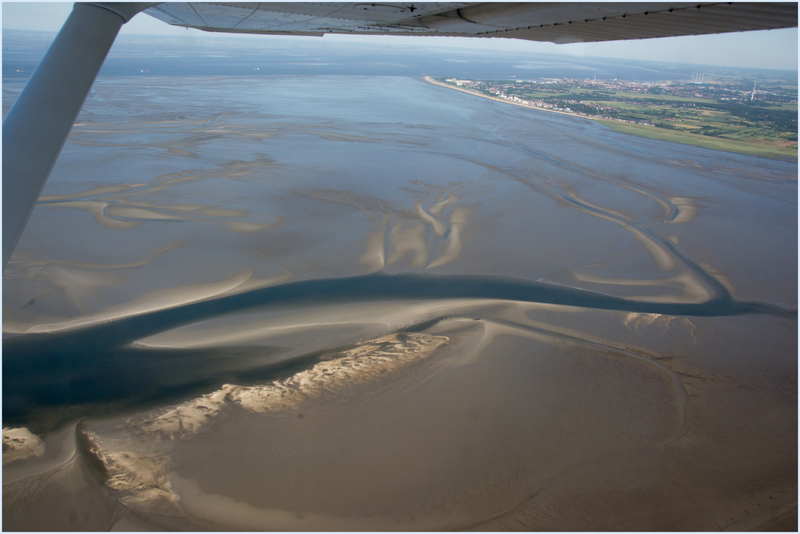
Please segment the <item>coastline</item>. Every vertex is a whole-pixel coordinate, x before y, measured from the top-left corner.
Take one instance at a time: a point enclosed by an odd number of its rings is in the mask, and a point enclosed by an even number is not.
[[[483,98],[526,108],[565,115],[598,122],[620,133],[650,139],[676,143],[708,149],[785,161],[792,163],[798,163],[798,157],[766,150],[761,146],[742,141],[738,141],[669,130],[661,131],[656,127],[598,118],[585,115],[581,115],[514,102],[438,82],[429,76],[425,76],[424,80],[432,84]]]
[[[510,101],[495,97],[492,97],[475,92],[438,82],[429,76],[425,76],[424,80],[435,85],[436,85],[463,92],[472,95],[496,101],[521,107],[566,115],[581,118],[593,120],[598,120],[591,117],[578,115],[573,113],[569,113],[546,108],[542,108],[538,107]]]

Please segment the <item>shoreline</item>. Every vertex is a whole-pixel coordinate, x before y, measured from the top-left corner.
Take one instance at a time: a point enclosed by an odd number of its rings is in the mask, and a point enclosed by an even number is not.
[[[565,115],[577,118],[595,121],[608,127],[619,133],[632,136],[720,151],[783,161],[791,163],[798,163],[798,156],[778,154],[764,154],[749,147],[747,141],[738,141],[715,137],[697,136],[699,139],[683,136],[693,136],[698,135],[687,132],[667,130],[661,133],[656,127],[583,115],[523,104],[485,95],[480,93],[439,82],[428,76],[423,76],[424,81],[432,84],[490,100],[536,110]],[[713,146],[720,143],[726,143],[727,147]]]
[[[588,116],[584,116],[566,112],[519,103],[485,95],[472,91],[452,86],[435,80],[429,76],[425,76],[424,80],[435,85],[463,92],[472,95],[504,103],[518,106],[530,109],[538,110],[565,115],[579,118],[583,118],[597,121],[598,120]]]

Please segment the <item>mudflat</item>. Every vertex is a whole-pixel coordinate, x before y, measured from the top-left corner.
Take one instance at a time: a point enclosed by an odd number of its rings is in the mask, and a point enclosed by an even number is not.
[[[98,79],[3,277],[3,527],[9,530],[104,529],[334,530],[728,530],[797,529],[797,165],[626,136],[591,121],[493,102],[409,78],[291,77]]]

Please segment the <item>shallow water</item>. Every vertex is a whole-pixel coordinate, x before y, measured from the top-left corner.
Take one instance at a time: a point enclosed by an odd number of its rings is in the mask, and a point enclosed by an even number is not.
[[[4,528],[255,529],[301,530],[502,528],[554,530],[767,528],[796,526],[797,426],[797,165],[619,135],[594,122],[480,99],[407,77],[99,78],[3,275],[4,426],[30,429],[35,435],[4,432]],[[71,455],[59,464],[48,458],[71,443]],[[50,524],[41,513],[61,502]],[[84,499],[58,501],[77,488]],[[14,83],[4,86],[4,99],[14,99]]]

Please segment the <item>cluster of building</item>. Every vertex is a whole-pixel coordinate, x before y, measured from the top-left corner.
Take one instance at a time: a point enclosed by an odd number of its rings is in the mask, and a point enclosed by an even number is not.
[[[755,99],[776,102],[797,103],[797,94],[788,90],[756,90],[755,86],[745,90],[742,83],[734,83],[724,87],[721,83],[705,82],[702,74],[694,77],[692,82],[674,82],[670,81],[642,82],[619,80],[575,79],[541,79],[537,81],[481,81],[451,78],[445,82],[488,96],[528,106],[578,115],[639,124],[654,125],[646,120],[632,120],[629,112],[627,118],[620,117],[620,110],[606,105],[602,101],[619,100],[648,105],[660,96],[705,99],[721,102],[735,102],[744,103]],[[590,100],[575,100],[575,89],[589,90]],[[694,108],[696,104],[687,100],[671,103],[680,107]],[[632,95],[638,94],[647,95],[647,100]],[[616,93],[626,93],[621,99]],[[544,97],[540,93],[553,93]],[[532,98],[534,92],[538,95]]]
[[[551,92],[558,93],[567,88],[563,86],[566,80],[557,80],[545,79],[540,82],[489,82],[453,79],[446,79],[446,82],[478,92],[490,95],[503,100],[533,107],[583,116],[587,116],[631,123],[643,124],[653,126],[652,122],[627,120],[609,116],[606,113],[616,108],[606,106],[592,102],[580,101],[572,99],[559,99],[555,102],[538,99],[527,99],[508,93],[513,89],[534,89],[538,91],[547,91],[542,86],[559,84],[559,89],[551,88]],[[526,84],[534,84],[534,87]],[[578,107],[583,109],[572,109]]]
[[[704,81],[704,77],[699,75],[694,77],[692,82],[657,81],[642,82],[622,80],[572,79],[550,79],[546,78],[536,81],[483,81],[448,79],[447,82],[481,92],[489,92],[501,98],[506,98],[507,93],[524,89],[546,92],[560,93],[572,88],[588,89],[601,91],[673,96],[710,99],[724,101],[750,101],[757,99],[797,103],[797,95],[779,93],[763,88],[759,85],[759,89],[747,87],[726,86],[720,83]]]
[[[496,97],[513,102],[535,107],[570,113],[574,113],[570,107],[559,107],[558,105],[538,99],[527,100],[513,95],[507,95],[503,93],[499,93],[490,90],[490,92],[494,93]],[[577,101],[569,100],[564,103],[573,104],[578,103]]]

